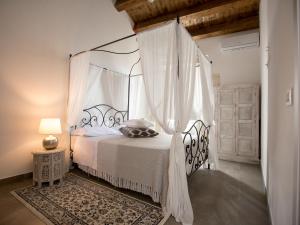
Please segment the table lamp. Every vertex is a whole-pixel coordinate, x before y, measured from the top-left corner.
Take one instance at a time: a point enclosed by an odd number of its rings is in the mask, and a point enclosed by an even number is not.
[[[62,133],[60,119],[56,118],[45,118],[40,120],[39,133],[49,135],[43,139],[43,147],[47,150],[55,149],[58,145],[58,138],[52,135],[56,134],[60,134]]]

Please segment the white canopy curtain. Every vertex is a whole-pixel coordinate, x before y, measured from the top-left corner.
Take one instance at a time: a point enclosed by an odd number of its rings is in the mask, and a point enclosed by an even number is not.
[[[152,121],[151,117],[151,113],[147,102],[143,77],[142,75],[137,75],[139,76],[135,76],[131,77],[130,92],[130,99],[129,118],[132,119],[137,119],[144,118],[148,120]]]
[[[80,115],[81,115],[86,94],[88,86],[88,81],[87,77],[89,70],[90,56],[90,52],[86,52],[78,55],[71,58],[70,67],[69,93],[68,105],[67,116],[67,120],[69,127],[77,124]]]
[[[68,114],[68,122],[69,126],[77,125],[83,116],[83,109],[99,104],[107,104],[119,110],[127,110],[128,98],[128,75],[123,74],[104,69],[96,65],[90,64],[90,53],[83,53],[72,58],[70,66],[70,86],[69,91]]]
[[[214,91],[212,79],[212,71],[211,64],[206,58],[198,48],[199,66],[197,68],[198,76],[196,76],[196,85],[201,86],[201,98],[198,99],[199,102],[195,101],[194,103],[199,106],[194,108],[195,111],[199,110],[198,115],[201,115],[201,119],[203,120],[205,124],[210,124],[209,143],[209,161],[211,168],[218,169],[218,160],[217,149],[215,127],[214,115],[215,111],[214,95]]]
[[[128,79],[129,81],[128,75],[122,74],[108,70],[99,69],[102,70],[100,81],[101,88],[99,88],[101,92],[100,93],[98,92],[101,97],[99,99],[96,104],[103,103],[107,104],[120,110],[127,110],[128,98]]]
[[[199,57],[197,57],[197,46],[183,26],[179,25],[174,21],[158,28],[142,32],[138,34],[138,38],[147,99],[153,116],[166,133],[173,135],[170,149],[169,162],[169,184],[166,210],[174,216],[177,222],[181,222],[184,224],[193,224],[193,212],[189,195],[186,176],[184,147],[181,133],[185,130],[191,114],[193,104],[195,73],[195,66]]]

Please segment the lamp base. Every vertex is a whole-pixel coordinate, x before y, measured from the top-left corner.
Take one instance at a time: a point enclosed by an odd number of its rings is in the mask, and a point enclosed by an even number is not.
[[[58,138],[52,135],[49,135],[49,136],[43,139],[43,147],[47,150],[52,150],[57,148],[58,144]]]

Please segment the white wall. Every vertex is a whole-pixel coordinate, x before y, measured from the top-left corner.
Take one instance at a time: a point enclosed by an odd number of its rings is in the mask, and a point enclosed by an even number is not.
[[[268,199],[273,225],[297,225],[296,218],[299,209],[296,208],[297,202],[297,182],[299,179],[298,167],[299,169],[299,157],[298,153],[299,139],[299,131],[298,127],[299,115],[297,108],[299,100],[299,87],[295,81],[299,74],[296,69],[299,65],[299,59],[295,59],[297,47],[296,38],[296,1],[292,0],[263,0],[261,3],[261,11],[262,17],[267,26],[263,26],[262,39],[268,43],[269,49],[269,53],[268,76],[263,72],[262,83],[267,82],[267,87],[263,84],[262,86],[266,95],[268,107],[266,114],[268,118],[267,127],[267,134],[262,134],[268,136],[267,149],[268,160],[267,165],[267,191]],[[286,106],[285,102],[287,90],[292,87],[297,90],[294,101],[294,105],[291,107]]]
[[[220,74],[221,81],[221,85],[231,84],[252,83],[260,83],[260,48],[254,48],[239,50],[225,53],[221,52],[221,41],[223,37],[236,35],[234,34],[229,35],[209,38],[197,41],[198,45],[205,55],[206,53],[213,62],[213,66],[212,66],[214,74]]]
[[[92,48],[101,44],[132,34],[131,24],[126,14],[117,12],[110,0],[26,0],[0,0],[0,7],[0,101],[0,144],[0,179],[32,171],[32,160],[31,151],[41,147],[42,136],[37,133],[40,119],[44,117],[60,117],[65,125],[68,83],[68,57],[70,53]],[[67,136],[65,132],[60,138],[62,146],[66,146]]]
[[[268,65],[267,67],[268,61],[268,57],[269,53],[268,48],[269,43],[268,42],[268,34],[267,30],[268,28],[268,24],[267,9],[267,1],[261,1],[260,6],[260,11],[263,11],[263,13],[260,13],[260,41],[261,67],[261,163],[262,173],[264,181],[265,187],[267,184],[267,162],[268,162],[267,158],[268,154],[267,155],[268,145],[268,89]]]

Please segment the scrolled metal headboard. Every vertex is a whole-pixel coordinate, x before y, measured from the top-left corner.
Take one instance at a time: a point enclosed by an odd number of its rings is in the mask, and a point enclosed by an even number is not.
[[[208,158],[209,150],[209,134],[210,126],[206,126],[201,120],[197,120],[183,133],[183,142],[185,147],[185,151],[186,159],[185,157],[187,175],[190,176],[195,172],[202,166],[204,165]],[[87,126],[92,127],[96,126],[115,127],[120,126],[122,122],[126,121],[128,118],[128,110],[118,110],[110,105],[104,104],[98,104],[83,110],[84,116],[81,120],[79,125],[75,126],[75,130],[78,127],[85,127]],[[208,166],[209,169],[209,163]]]
[[[109,105],[105,104],[98,104],[83,110],[84,114],[84,116],[81,120],[79,127],[84,127],[88,126],[92,127],[96,125],[98,126],[113,127],[120,126],[122,122],[126,121],[128,117],[128,111],[117,110],[117,109]]]
[[[195,172],[203,165],[204,165],[208,158],[209,148],[208,149],[209,143],[209,134],[210,126],[206,126],[201,120],[196,120],[193,124],[187,131],[183,132],[183,142],[185,146],[186,163],[186,167],[187,175],[190,176]],[[208,163],[208,167],[209,169],[209,165]]]

